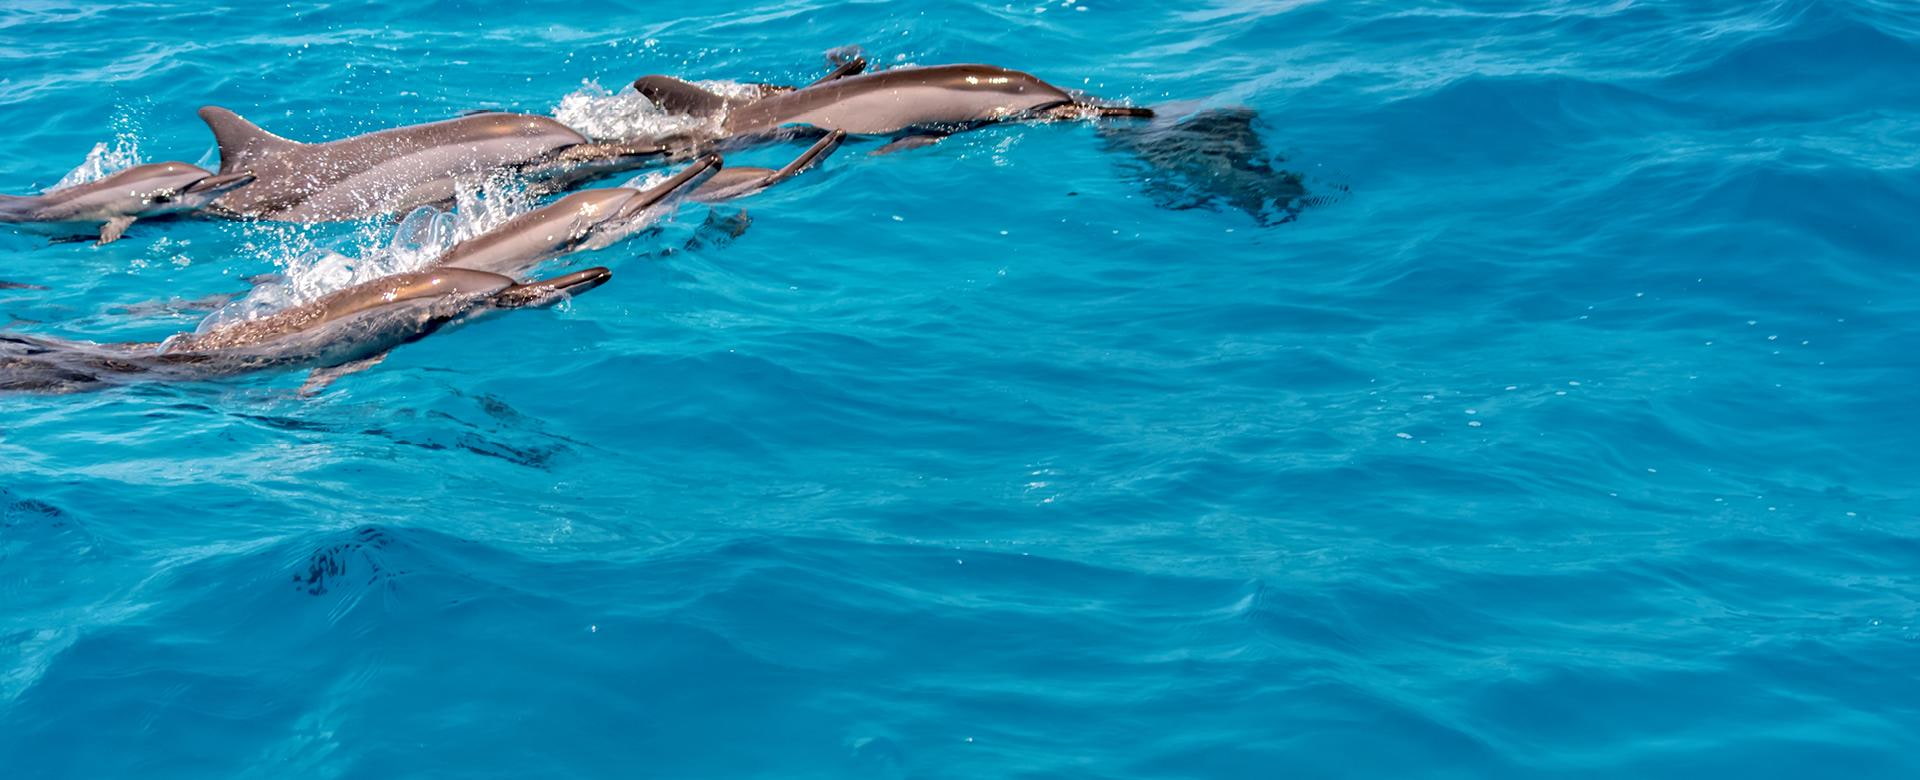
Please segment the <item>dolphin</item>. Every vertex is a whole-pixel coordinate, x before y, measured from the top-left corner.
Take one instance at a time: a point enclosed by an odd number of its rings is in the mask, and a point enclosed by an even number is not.
[[[361,219],[452,200],[459,180],[505,170],[532,178],[547,191],[556,191],[576,182],[669,159],[670,149],[653,143],[596,143],[552,118],[508,113],[484,113],[431,123],[400,127],[322,143],[301,143],[276,136],[226,109],[208,106],[198,112],[214,134],[219,147],[222,173],[250,171],[256,181],[215,199],[209,211],[225,217],[314,222]]]
[[[1152,117],[1151,109],[1091,103],[1029,74],[989,65],[961,64],[906,68],[838,77],[797,90],[774,94],[748,102],[733,102],[685,81],[661,75],[644,76],[634,82],[634,89],[666,110],[698,116],[721,116],[719,140],[748,141],[792,133],[794,125],[860,135],[892,136],[894,140],[876,154],[926,145],[953,133],[1001,121],[1066,119],[1088,117]]]
[[[97,231],[99,245],[120,239],[129,225],[143,217],[150,218],[198,210],[222,196],[255,180],[252,174],[241,172],[212,173],[196,166],[176,161],[133,166],[98,180],[30,196],[0,195],[0,223],[80,224]]]
[[[430,262],[429,266],[466,268],[511,276],[521,274],[546,260],[573,252],[607,247],[651,225],[677,203],[715,177],[724,165],[719,155],[706,155],[664,182],[644,191],[630,188],[601,188],[570,194],[546,206],[515,217],[482,234],[459,243]]]
[[[449,326],[500,311],[545,306],[605,283],[612,273],[604,268],[593,268],[527,283],[497,274],[457,267],[391,275],[356,285],[265,317],[229,323],[203,333],[182,333],[159,343],[90,343],[0,333],[0,390],[67,393],[138,381],[193,381],[274,369],[306,367],[313,369],[300,392],[315,393],[340,377],[378,364],[390,350]]]
[[[1162,115],[1148,122],[1117,124],[1099,129],[1109,149],[1134,154],[1139,162],[1130,166],[1155,202],[1164,207],[1178,209],[1226,207],[1242,211],[1264,227],[1292,222],[1306,208],[1335,203],[1345,189],[1337,184],[1310,191],[1306,177],[1299,172],[1274,166],[1287,160],[1269,149],[1258,131],[1258,117],[1252,109],[1244,107],[1203,108],[1196,104],[1166,106]]]

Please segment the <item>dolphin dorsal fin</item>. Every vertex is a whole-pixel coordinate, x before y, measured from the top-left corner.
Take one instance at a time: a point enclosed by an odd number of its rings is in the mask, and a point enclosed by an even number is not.
[[[199,114],[214,134],[220,153],[220,174],[226,174],[246,170],[252,161],[303,145],[297,142],[274,135],[225,108],[210,106],[200,109]]]
[[[634,89],[667,112],[707,116],[723,111],[728,105],[724,97],[685,81],[662,75],[649,75],[637,79],[633,85]]]

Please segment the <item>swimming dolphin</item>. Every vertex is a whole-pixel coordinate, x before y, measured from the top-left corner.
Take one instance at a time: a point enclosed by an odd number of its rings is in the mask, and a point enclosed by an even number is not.
[[[179,161],[134,166],[94,181],[31,196],[0,195],[0,223],[38,223],[73,225],[97,232],[99,245],[120,239],[128,227],[139,218],[177,214],[203,208],[219,197],[253,181],[253,175],[242,172],[213,173]]]
[[[452,200],[459,180],[505,170],[527,176],[552,192],[588,178],[665,161],[670,150],[653,143],[597,143],[549,117],[504,113],[484,113],[437,122],[390,129],[323,143],[301,143],[278,137],[226,109],[209,106],[198,112],[214,133],[220,152],[222,173],[246,170],[257,180],[214,201],[210,210],[222,216],[312,222],[359,219]]]
[[[664,182],[644,191],[630,188],[604,188],[572,193],[546,206],[515,217],[482,234],[459,243],[430,262],[430,266],[465,268],[512,276],[525,272],[544,261],[571,252],[604,248],[649,226],[679,201],[710,180],[722,169],[723,161],[718,155],[706,155]]]
[[[988,65],[966,64],[905,68],[840,77],[803,88],[746,102],[734,102],[687,82],[658,74],[636,79],[632,87],[665,110],[699,116],[725,116],[720,122],[721,140],[755,140],[793,132],[793,126],[811,127],[821,131],[841,130],[851,134],[892,136],[895,141],[880,149],[880,153],[926,145],[950,134],[996,122],[1094,117],[1152,117],[1151,109],[1092,104],[1029,74]]]
[[[271,369],[312,367],[301,393],[313,393],[340,377],[379,363],[390,350],[449,326],[502,310],[545,306],[605,283],[612,275],[606,268],[593,268],[522,284],[506,276],[468,269],[442,268],[394,275],[350,287],[271,315],[222,325],[207,332],[179,334],[161,343],[89,343],[0,333],[0,390],[66,393],[137,381],[209,379]]]
[[[693,191],[689,198],[699,202],[714,203],[752,195],[793,177],[815,165],[838,148],[846,136],[845,131],[835,130],[817,141],[789,164],[777,170],[758,167],[727,167]]]

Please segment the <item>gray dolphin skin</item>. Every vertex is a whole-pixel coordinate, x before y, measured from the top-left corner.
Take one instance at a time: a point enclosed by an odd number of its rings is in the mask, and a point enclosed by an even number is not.
[[[757,167],[729,167],[720,171],[691,194],[689,199],[706,203],[715,203],[751,195],[794,177],[815,165],[835,151],[846,137],[845,131],[835,130],[817,141],[789,164],[777,170]]]
[[[720,125],[723,139],[757,139],[791,132],[795,125],[823,131],[841,130],[851,134],[896,136],[900,148],[910,148],[955,132],[1001,121],[1058,119],[1088,116],[1151,117],[1150,109],[1092,104],[1029,74],[989,65],[961,64],[905,68],[846,76],[737,105],[692,84],[665,76],[644,76],[633,83],[637,91],[666,110],[708,116],[726,112]]]
[[[302,393],[318,391],[336,378],[377,364],[391,350],[449,326],[502,310],[545,306],[604,284],[612,275],[606,268],[593,268],[523,284],[503,275],[461,268],[444,268],[388,276],[337,291],[314,301],[259,318],[234,322],[203,333],[182,333],[160,343],[89,343],[0,333],[0,391],[69,393],[140,381],[192,381],[274,369],[313,367]]]
[[[222,173],[249,171],[257,180],[216,200],[209,211],[225,217],[315,222],[361,219],[452,200],[460,182],[503,171],[524,175],[552,192],[586,179],[665,161],[669,150],[656,144],[597,143],[549,117],[505,113],[485,113],[438,122],[395,128],[322,143],[302,143],[275,136],[226,109],[206,106],[199,113],[213,131],[220,150]]]
[[[139,165],[112,174],[102,179],[32,196],[0,196],[0,223],[41,223],[97,231],[100,245],[118,240],[135,220],[191,212],[208,206],[213,200],[255,180],[251,174],[240,172],[213,173],[179,161]]]
[[[546,206],[515,217],[480,235],[459,243],[429,263],[436,267],[457,267],[513,276],[526,272],[545,260],[572,252],[605,248],[647,227],[721,171],[724,163],[718,155],[705,155],[661,184],[645,190],[626,188],[604,188],[572,193]]]

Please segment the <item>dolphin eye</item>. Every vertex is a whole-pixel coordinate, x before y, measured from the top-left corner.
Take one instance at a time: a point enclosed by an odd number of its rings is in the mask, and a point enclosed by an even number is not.
[[[149,199],[150,203],[157,204],[164,204],[172,202],[176,195],[171,191],[164,190],[154,193]]]

